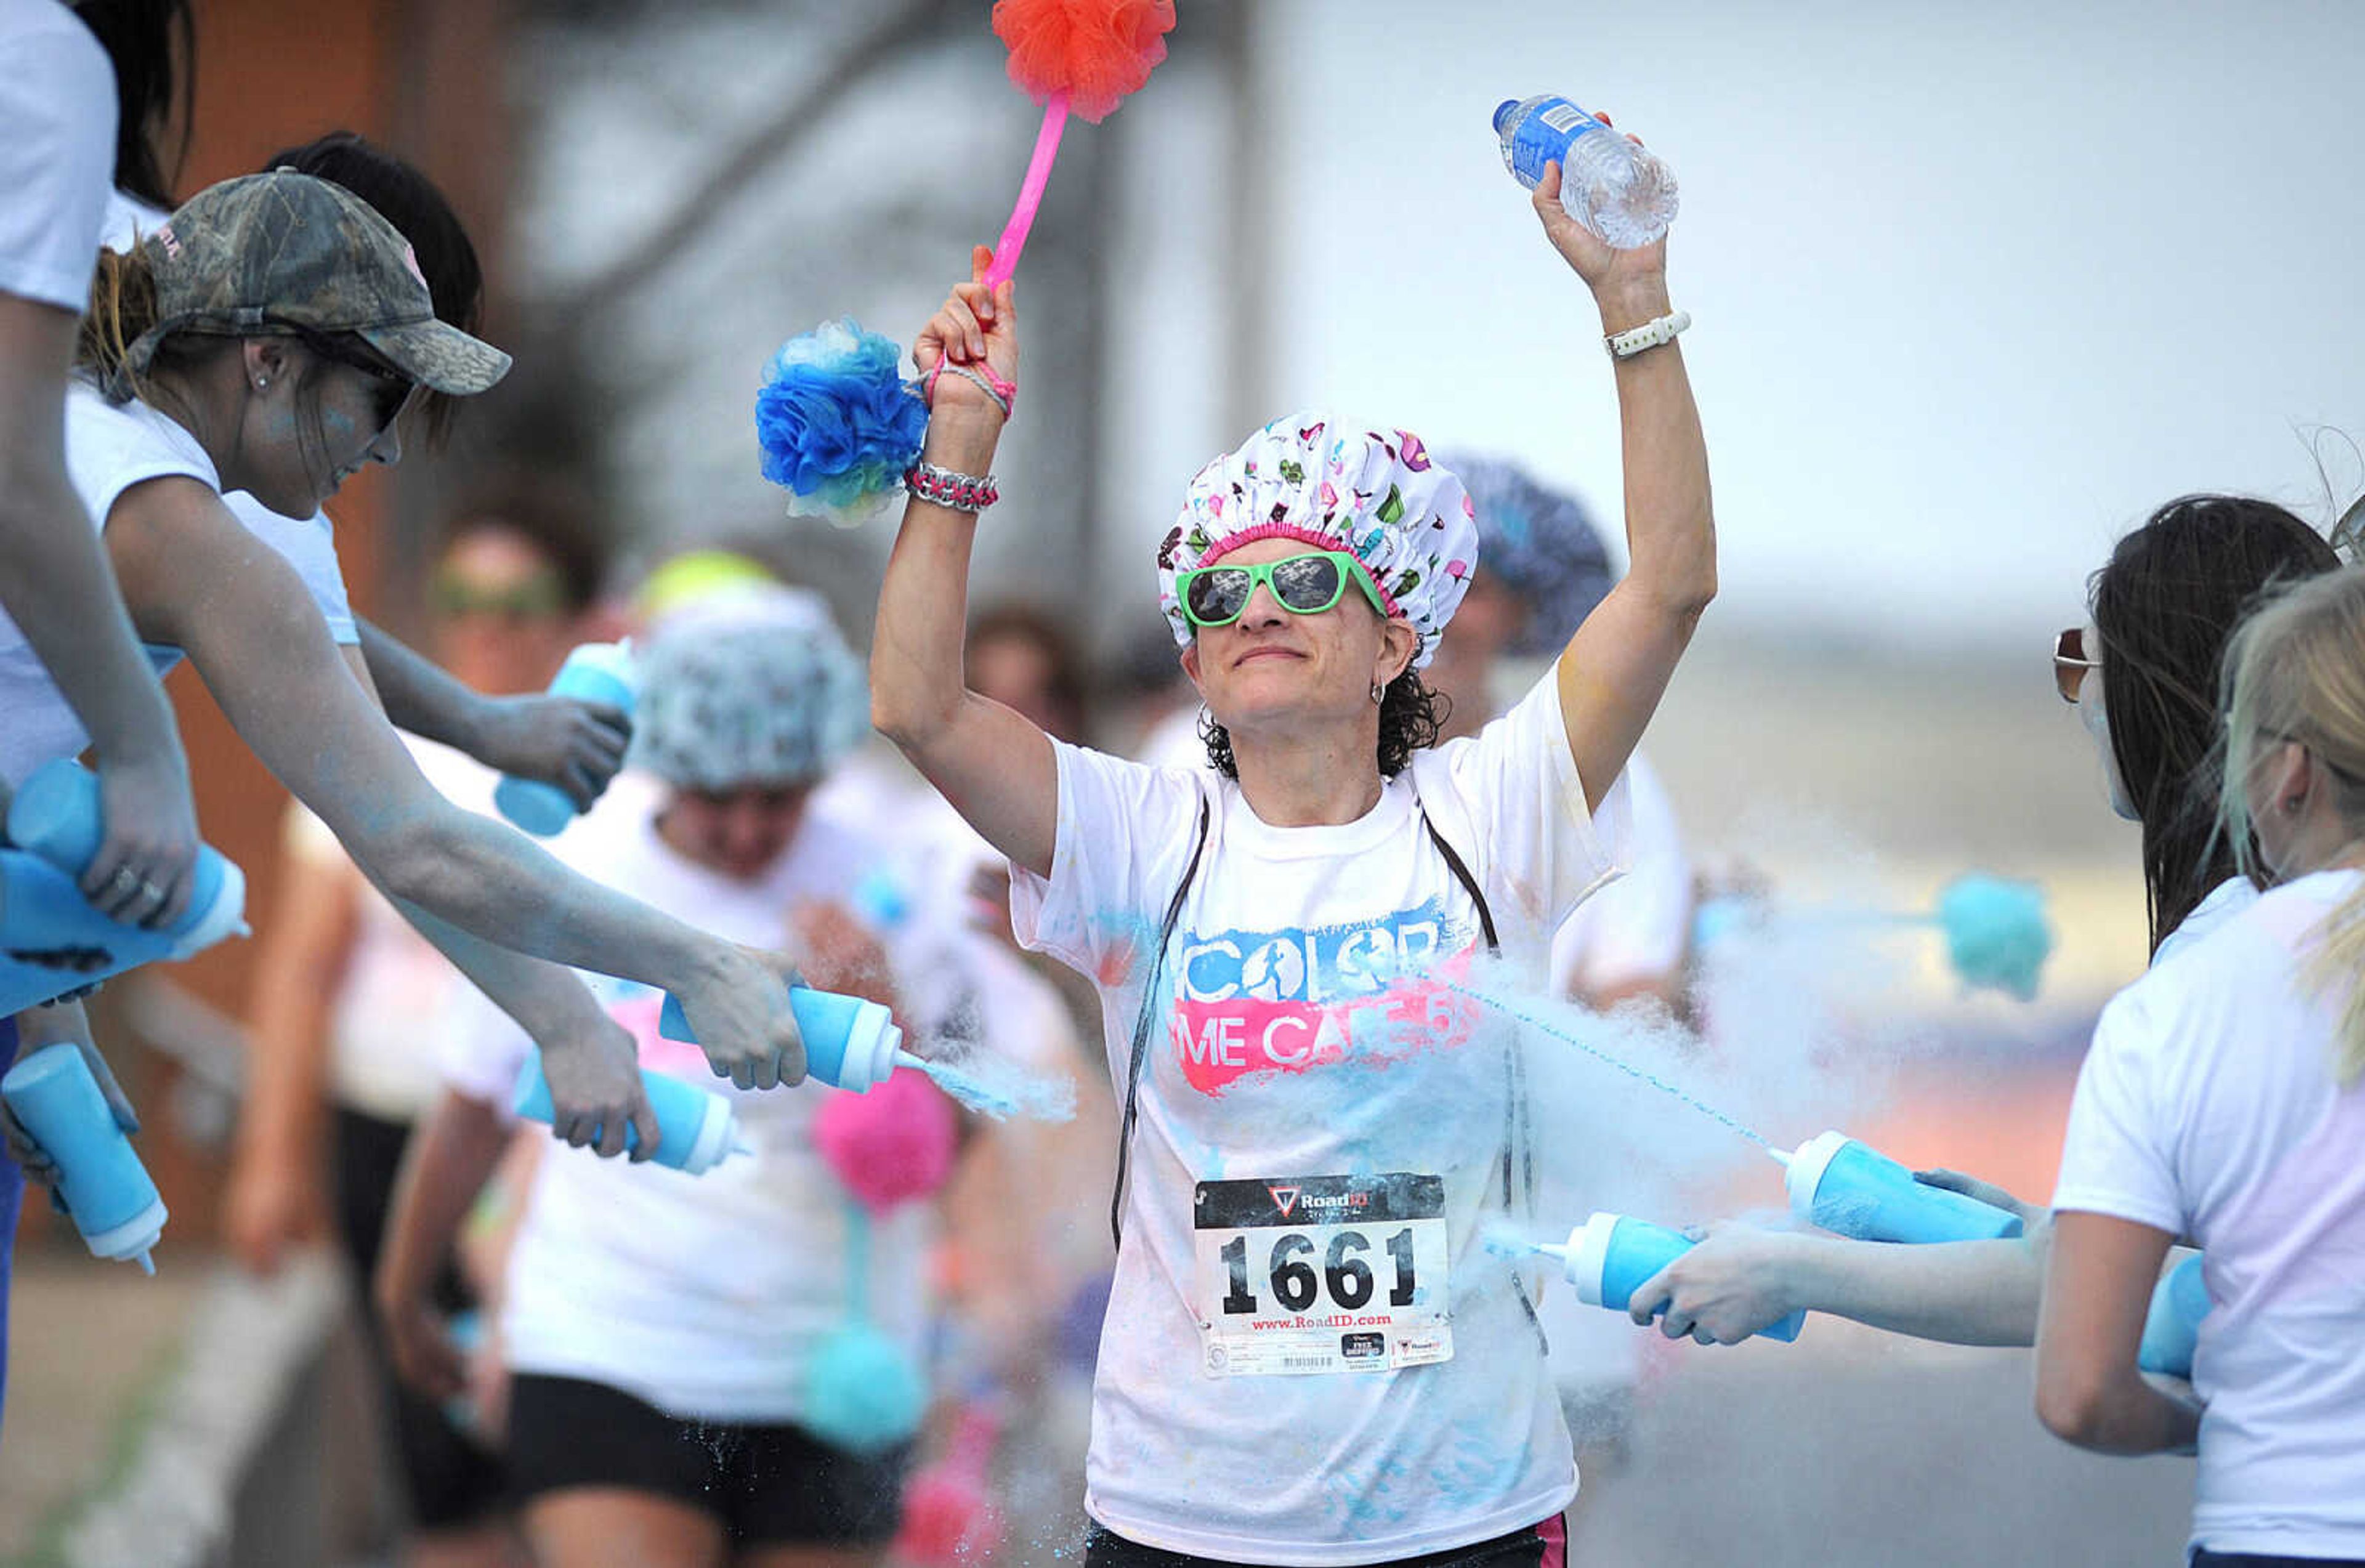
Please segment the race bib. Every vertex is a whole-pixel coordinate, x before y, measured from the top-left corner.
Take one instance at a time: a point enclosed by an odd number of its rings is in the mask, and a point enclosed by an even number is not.
[[[1200,1182],[1194,1190],[1194,1246],[1197,1312],[1206,1375],[1308,1374],[1385,1371],[1450,1361],[1452,1351],[1448,1304],[1448,1245],[1441,1176],[1388,1172],[1369,1177],[1321,1176]]]

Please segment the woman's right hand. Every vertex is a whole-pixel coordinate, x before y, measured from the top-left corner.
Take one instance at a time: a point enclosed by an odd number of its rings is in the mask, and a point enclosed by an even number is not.
[[[943,359],[954,365],[975,366],[1011,385],[1017,384],[1019,357],[1013,286],[1008,280],[990,291],[982,281],[993,255],[989,246],[973,247],[971,280],[954,286],[948,297],[921,330],[913,346],[913,361],[924,377]],[[1003,420],[1003,412],[985,391],[965,377],[947,375],[937,377],[932,398],[932,431],[939,420],[978,418],[998,431]]]
[[[789,1000],[789,987],[799,982],[797,968],[784,957],[731,944],[717,944],[698,982],[674,989],[691,1030],[717,1076],[729,1078],[737,1088],[764,1090],[801,1082],[806,1075],[805,1050]]]
[[[319,1172],[309,1163],[296,1158],[241,1148],[234,1163],[223,1199],[223,1226],[229,1249],[246,1269],[265,1278],[276,1272],[287,1249],[320,1239],[328,1234],[329,1223]]]
[[[379,1292],[376,1304],[390,1358],[402,1383],[429,1399],[440,1402],[455,1398],[468,1390],[468,1362],[453,1342],[445,1320],[424,1298],[398,1299]]]

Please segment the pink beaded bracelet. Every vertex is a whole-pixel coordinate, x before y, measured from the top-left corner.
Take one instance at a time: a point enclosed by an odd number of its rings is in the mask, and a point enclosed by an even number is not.
[[[907,489],[913,497],[949,510],[976,513],[995,503],[1000,497],[992,477],[962,474],[921,461],[904,474]]]

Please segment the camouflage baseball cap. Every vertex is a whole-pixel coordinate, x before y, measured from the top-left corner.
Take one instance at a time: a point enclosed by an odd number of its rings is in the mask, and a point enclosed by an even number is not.
[[[141,241],[156,287],[158,321],[126,351],[125,368],[144,371],[163,340],[176,331],[242,336],[297,330],[356,334],[409,379],[437,392],[462,396],[481,393],[499,382],[511,365],[511,356],[435,318],[430,290],[409,245],[391,224],[360,199],[332,183],[285,169],[223,181],[199,192]]]

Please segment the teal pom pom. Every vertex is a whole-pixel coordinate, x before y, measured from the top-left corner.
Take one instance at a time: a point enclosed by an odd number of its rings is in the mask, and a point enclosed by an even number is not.
[[[801,1425],[829,1446],[863,1455],[882,1452],[912,1439],[919,1430],[926,1408],[927,1390],[922,1372],[910,1355],[869,1325],[857,1322],[840,1326],[817,1346],[809,1363]]]
[[[902,488],[902,476],[920,455],[928,416],[917,385],[900,378],[901,349],[892,340],[865,330],[850,318],[839,318],[787,342],[770,360],[755,408],[764,476],[791,491],[790,513],[825,516],[841,523],[860,522],[883,509]]]
[[[2042,969],[2053,947],[2054,935],[2045,914],[2043,891],[2034,884],[1973,873],[1957,878],[1942,891],[1937,911],[1954,968],[1968,987],[2000,990],[2023,1001],[2034,1000],[2038,991]]]

